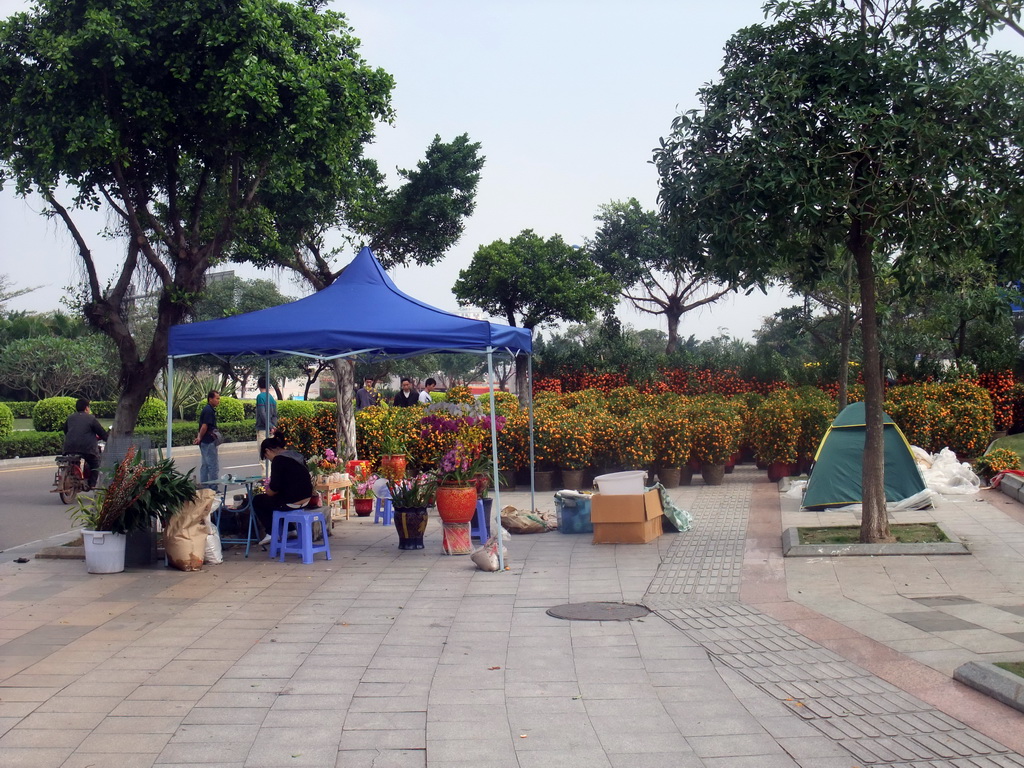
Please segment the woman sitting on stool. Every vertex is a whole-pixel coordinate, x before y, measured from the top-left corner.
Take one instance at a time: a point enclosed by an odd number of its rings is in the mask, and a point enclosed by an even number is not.
[[[278,435],[263,440],[260,447],[260,460],[271,460],[269,484],[265,492],[254,497],[253,502],[254,513],[267,535],[259,544],[269,544],[271,537],[273,511],[301,508],[309,502],[313,494],[312,480],[303,456],[295,451],[286,449],[283,439]]]

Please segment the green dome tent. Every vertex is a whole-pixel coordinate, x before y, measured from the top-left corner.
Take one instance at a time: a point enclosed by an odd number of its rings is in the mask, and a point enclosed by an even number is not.
[[[807,509],[823,509],[829,507],[862,503],[862,467],[866,428],[865,407],[863,402],[856,402],[849,405],[837,416],[823,438],[816,453],[814,467],[806,488],[802,506]],[[883,428],[885,459],[884,468],[886,503],[899,501],[923,491],[926,487],[904,434],[888,415],[883,413]]]

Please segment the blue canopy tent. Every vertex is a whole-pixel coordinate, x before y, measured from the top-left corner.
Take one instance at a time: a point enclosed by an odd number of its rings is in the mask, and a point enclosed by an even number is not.
[[[485,354],[488,361],[495,497],[494,508],[501,510],[497,475],[497,442],[494,422],[493,355],[532,355],[531,330],[465,318],[431,306],[400,291],[368,248],[364,247],[333,283],[321,291],[288,304],[226,318],[173,326],[170,330],[168,348],[168,383],[172,382],[174,359],[205,354],[228,358],[240,355],[255,355],[267,358],[295,355],[327,360],[352,357],[371,358],[401,358],[437,352],[465,352]],[[171,450],[171,392],[168,393],[167,446]]]

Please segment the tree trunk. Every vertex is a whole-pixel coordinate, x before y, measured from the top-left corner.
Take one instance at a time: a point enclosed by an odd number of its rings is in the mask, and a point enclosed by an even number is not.
[[[336,454],[346,460],[356,459],[356,431],[353,395],[355,388],[355,365],[354,361],[339,358],[331,361],[336,383],[337,441]]]
[[[669,355],[677,351],[679,342],[678,335],[678,327],[682,313],[666,310],[665,315],[666,315],[668,330],[668,336],[665,353]]]
[[[529,381],[528,368],[528,358],[524,355],[517,355],[515,359],[515,375],[516,393],[519,399],[520,403],[525,405],[529,401],[530,393],[530,388],[533,383]]]
[[[860,536],[861,543],[879,543],[892,541],[887,518],[884,482],[884,447],[882,409],[882,376],[876,307],[875,278],[870,236],[864,233],[863,224],[859,220],[854,222],[850,238],[850,247],[855,259],[860,289],[862,312],[862,337],[864,352],[866,430],[862,469],[863,506]]]

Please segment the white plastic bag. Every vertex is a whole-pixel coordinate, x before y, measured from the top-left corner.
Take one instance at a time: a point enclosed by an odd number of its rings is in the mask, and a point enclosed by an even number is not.
[[[219,564],[223,563],[223,553],[221,540],[218,528],[212,522],[211,516],[207,516],[205,521],[208,531],[205,547],[205,564]]]

